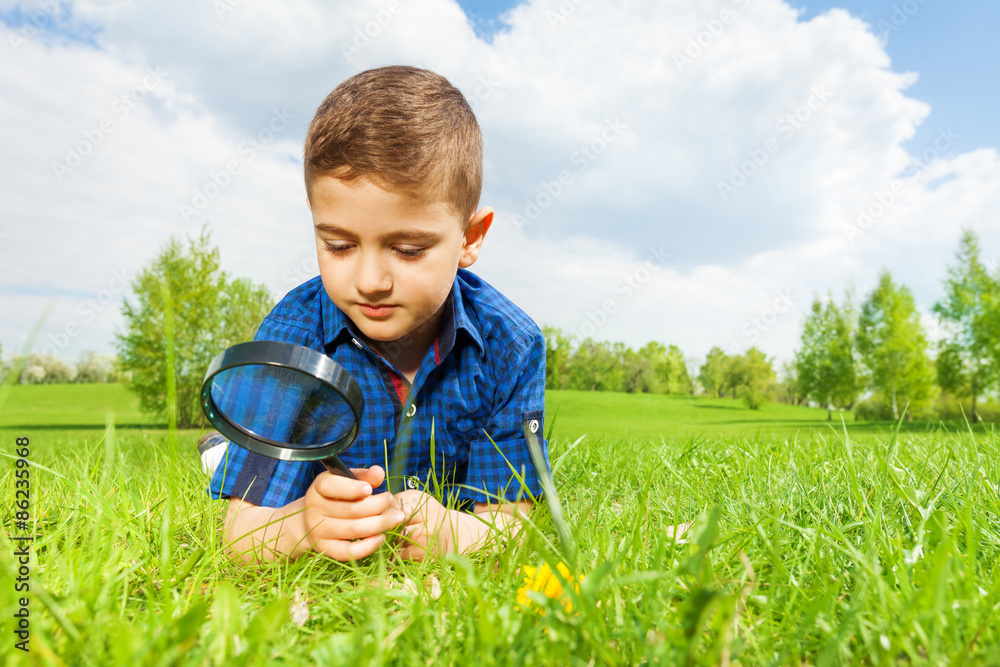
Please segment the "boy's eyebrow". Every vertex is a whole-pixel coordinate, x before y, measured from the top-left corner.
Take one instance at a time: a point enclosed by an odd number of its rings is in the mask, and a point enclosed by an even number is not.
[[[436,238],[439,235],[435,232],[416,229],[400,229],[380,236],[378,240],[424,240]],[[353,237],[356,235],[351,231],[330,223],[317,223],[313,226],[318,230],[326,233]]]

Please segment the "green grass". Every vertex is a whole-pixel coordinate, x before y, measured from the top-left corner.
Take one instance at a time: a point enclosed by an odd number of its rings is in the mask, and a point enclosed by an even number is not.
[[[848,424],[848,434],[828,428],[824,412],[770,405],[757,414],[729,401],[551,391],[548,416],[559,406],[550,458],[576,545],[573,553],[561,554],[545,510],[535,511],[522,543],[504,546],[499,553],[410,563],[393,562],[387,549],[358,564],[341,564],[318,557],[260,567],[237,567],[224,557],[218,531],[222,504],[208,500],[193,446],[198,433],[181,431],[173,448],[161,428],[98,429],[110,404],[124,406],[116,421],[136,426],[143,421],[126,394],[86,395],[90,406],[73,407],[62,394],[49,404],[77,430],[36,428],[51,422],[45,391],[26,398],[16,386],[3,410],[2,453],[12,454],[15,436],[31,437],[33,545],[30,655],[13,649],[12,619],[17,606],[13,544],[14,463],[0,456],[0,499],[4,507],[0,549],[0,664],[234,664],[721,664],[1000,664],[1000,440],[987,429],[974,436],[954,426],[913,425],[895,437],[884,425]],[[569,562],[584,579],[569,611],[547,600],[544,615],[516,606],[522,565]],[[664,527],[697,519],[687,542],[675,543]],[[310,616],[300,628],[288,616],[297,590]]]
[[[703,397],[561,390],[547,392],[546,415],[550,421],[555,414],[558,431],[565,437],[574,439],[581,435],[635,437],[658,439],[707,434],[718,435],[737,435],[760,432],[788,435],[800,431],[811,431],[826,425],[827,413],[823,410],[773,403],[762,406],[760,410],[748,410],[739,399],[718,399]],[[846,413],[842,416],[849,423],[853,423],[853,414]],[[840,426],[840,414],[836,413],[836,426]]]
[[[140,412],[138,398],[123,384],[59,384],[55,385],[14,385],[5,403],[0,408],[0,428],[26,429],[34,432],[45,429],[103,429],[108,412],[113,413],[119,428],[154,423],[163,420],[155,420]]]

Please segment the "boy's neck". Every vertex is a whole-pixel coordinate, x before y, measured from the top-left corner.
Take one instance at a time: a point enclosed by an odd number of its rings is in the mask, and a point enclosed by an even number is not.
[[[395,367],[412,385],[426,352],[430,349],[438,335],[440,321],[444,310],[443,306],[422,325],[412,332],[401,338],[391,342],[374,341],[365,337],[365,341],[378,353]]]

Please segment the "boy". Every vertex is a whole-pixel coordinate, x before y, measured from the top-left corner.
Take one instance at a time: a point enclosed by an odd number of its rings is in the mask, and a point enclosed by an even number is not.
[[[313,219],[320,275],[288,293],[259,327],[256,339],[292,342],[324,352],[346,368],[361,385],[366,403],[357,440],[341,457],[359,479],[332,476],[317,463],[279,461],[254,454],[230,442],[208,489],[214,498],[230,498],[225,527],[231,551],[243,560],[295,558],[310,550],[341,560],[359,559],[374,552],[391,528],[404,527],[403,557],[420,558],[428,552],[470,551],[487,545],[498,528],[515,527],[541,487],[524,438],[525,427],[542,437],[546,345],[536,324],[497,291],[465,269],[475,262],[494,215],[491,208],[477,209],[482,180],[482,140],[477,122],[463,95],[444,78],[426,70],[397,66],[362,72],[339,85],[320,106],[309,127],[303,153],[307,201]],[[398,460],[408,490],[395,494],[386,492],[385,469],[376,463]],[[438,487],[459,506],[452,509],[418,488]]]

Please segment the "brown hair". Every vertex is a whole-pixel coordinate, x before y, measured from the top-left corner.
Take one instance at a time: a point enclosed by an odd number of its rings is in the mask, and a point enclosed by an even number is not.
[[[462,94],[441,75],[409,66],[391,66],[361,72],[338,85],[319,106],[307,132],[304,151],[305,182],[308,194],[313,179],[321,175],[332,175],[346,182],[365,176],[384,187],[400,189],[421,200],[447,201],[466,222],[475,212],[480,198],[483,174],[481,133],[473,111]]]

